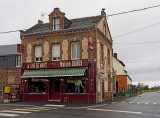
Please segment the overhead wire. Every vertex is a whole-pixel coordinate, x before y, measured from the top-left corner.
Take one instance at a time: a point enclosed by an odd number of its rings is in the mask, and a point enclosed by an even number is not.
[[[137,9],[124,12],[117,13],[109,15],[107,15],[108,17],[113,16],[120,15],[128,13],[140,11],[149,9],[153,8],[160,7],[160,5],[154,5],[156,6],[146,7],[141,9]]]
[[[109,15],[105,16],[107,17],[110,17],[118,15],[120,15],[128,13],[140,11],[149,9],[153,8],[160,7],[160,5],[154,5],[156,6],[146,7],[141,9],[137,9],[129,11],[117,13]],[[19,30],[15,30],[3,32],[0,32],[0,34],[3,34],[16,32],[24,30],[28,30],[26,29],[23,29]],[[73,21],[76,22],[80,22],[78,21]],[[126,35],[127,35],[127,34],[126,33]]]
[[[160,57],[158,58],[148,60],[136,61],[127,61],[124,63],[137,63],[148,62],[158,60],[160,59]]]
[[[160,25],[160,23],[155,23],[157,24],[150,25],[146,27],[132,31],[118,36],[113,37],[113,39],[114,39],[125,36],[129,34],[131,34],[142,30],[150,28],[155,26]]]

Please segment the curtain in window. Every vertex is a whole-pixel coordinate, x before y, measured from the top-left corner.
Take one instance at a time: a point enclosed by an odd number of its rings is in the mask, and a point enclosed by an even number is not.
[[[60,57],[60,44],[53,44],[52,47],[52,55],[53,59],[56,58],[58,59],[56,59],[57,61]]]
[[[53,20],[53,30],[59,30],[60,23],[60,19],[56,18]]]
[[[72,59],[79,59],[80,57],[80,43],[78,42],[73,42],[71,46],[72,51],[71,49],[72,56]]]

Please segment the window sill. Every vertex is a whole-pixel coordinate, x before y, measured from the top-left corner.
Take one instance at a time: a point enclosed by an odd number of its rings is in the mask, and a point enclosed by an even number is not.
[[[76,59],[70,59],[74,61],[75,60],[75,61],[78,60],[82,60],[79,58]]]

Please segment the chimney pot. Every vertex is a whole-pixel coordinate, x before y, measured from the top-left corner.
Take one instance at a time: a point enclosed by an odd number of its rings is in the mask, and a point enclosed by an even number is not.
[[[102,16],[106,16],[105,9],[106,8],[102,8],[101,14]]]
[[[38,20],[38,24],[42,24],[44,23],[40,20]]]

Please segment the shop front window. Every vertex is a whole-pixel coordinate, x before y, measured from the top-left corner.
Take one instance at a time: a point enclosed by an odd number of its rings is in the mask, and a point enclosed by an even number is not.
[[[72,77],[74,78],[69,78],[65,81],[67,82],[66,87],[66,93],[77,93],[75,94],[79,93],[77,94],[82,93],[86,93],[86,83],[85,78],[76,78]]]
[[[32,78],[29,80],[29,93],[40,93],[44,94],[46,92],[45,83],[45,79],[41,79],[37,78],[38,79]]]

